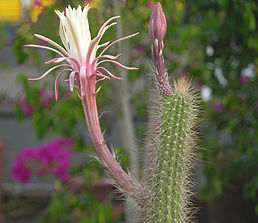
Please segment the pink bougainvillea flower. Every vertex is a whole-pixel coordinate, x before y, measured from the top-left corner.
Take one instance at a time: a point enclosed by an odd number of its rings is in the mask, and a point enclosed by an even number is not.
[[[41,146],[37,148],[28,147],[17,153],[15,157],[16,159],[14,163],[12,164],[12,168],[11,177],[16,180],[22,183],[29,183],[34,173],[41,177],[49,173],[53,174],[62,181],[67,181],[71,177],[69,173],[70,165],[70,160],[72,153],[67,149],[72,147],[74,142],[71,139],[61,138],[51,142],[48,144]]]
[[[39,91],[39,95],[41,99],[41,106],[45,108],[49,108],[50,106],[51,100],[53,99],[52,95],[51,95],[43,88],[42,87]]]
[[[34,113],[34,109],[35,110],[33,105],[31,104],[27,104],[25,99],[24,97],[20,97],[18,101],[20,107],[23,111],[25,115],[30,116]]]
[[[118,16],[112,17],[105,22],[100,29],[96,37],[92,39],[91,36],[87,15],[90,7],[87,5],[82,9],[80,5],[77,9],[68,6],[65,11],[66,12],[55,11],[60,20],[59,34],[64,47],[61,46],[50,39],[38,34],[34,34],[37,38],[44,41],[53,46],[53,47],[32,44],[24,45],[27,47],[35,47],[50,50],[56,53],[60,56],[45,63],[48,64],[59,64],[46,71],[44,74],[37,78],[32,78],[28,79],[36,81],[44,78],[53,71],[59,68],[64,68],[57,76],[55,82],[55,98],[58,99],[58,81],[64,72],[70,72],[69,78],[68,80],[70,84],[70,90],[73,91],[74,87],[78,88],[80,93],[80,97],[82,100],[87,97],[86,93],[87,89],[96,94],[100,88],[96,91],[96,83],[103,80],[112,78],[120,80],[118,79],[122,79],[114,75],[102,65],[108,62],[112,63],[124,69],[131,70],[136,70],[137,68],[124,66],[116,60],[122,55],[113,56],[104,54],[108,48],[118,42],[133,37],[139,33],[136,33],[113,41],[109,41],[103,44],[100,44],[100,40],[107,29],[116,24],[116,22],[110,23],[120,17]],[[97,51],[101,48],[104,49],[97,56]]]

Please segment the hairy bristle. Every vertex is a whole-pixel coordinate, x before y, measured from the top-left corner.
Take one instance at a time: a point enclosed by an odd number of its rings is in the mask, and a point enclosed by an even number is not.
[[[191,79],[188,78],[184,76],[180,77],[178,79],[174,80],[173,85],[174,83],[174,91],[172,92],[176,93],[186,95],[184,94],[189,94],[189,90],[191,86]]]

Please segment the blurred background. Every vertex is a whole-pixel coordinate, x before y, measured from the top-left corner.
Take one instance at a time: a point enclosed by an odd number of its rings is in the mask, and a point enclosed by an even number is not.
[[[44,62],[53,58],[56,54],[44,50],[26,49],[22,46],[27,43],[48,44],[36,39],[32,34],[37,33],[48,37],[61,44],[58,34],[59,21],[53,10],[64,10],[68,4],[74,6],[90,4],[89,20],[92,38],[105,20],[115,15],[121,15],[117,26],[107,31],[103,38],[102,42],[113,40],[131,33],[140,32],[138,36],[110,49],[111,53],[123,52],[123,57],[121,61],[125,64],[139,67],[138,71],[124,72],[112,66],[110,70],[123,77],[122,81],[104,81],[97,98],[102,128],[109,147],[114,149],[120,162],[125,169],[129,168],[136,177],[141,178],[141,167],[144,160],[144,143],[153,96],[153,85],[152,62],[148,32],[148,23],[152,9],[157,1],[151,0],[90,0],[86,1],[72,0],[0,0],[0,222],[11,223],[49,222],[54,223],[79,223],[126,222],[128,211],[124,204],[118,200],[113,187],[106,182],[104,170],[93,157],[94,153],[84,121],[83,112],[78,95],[70,93],[66,82],[59,84],[60,96],[58,102],[54,102],[54,72],[43,81],[37,82],[28,82],[26,78],[38,76],[49,68]],[[200,143],[201,157],[196,169],[195,176],[196,186],[194,199],[200,211],[194,215],[194,222],[209,223],[258,223],[258,87],[257,77],[258,67],[258,34],[257,30],[258,12],[257,2],[253,0],[161,0],[167,19],[168,28],[164,43],[165,62],[170,78],[178,76],[192,76],[193,87],[199,89],[201,98],[202,118],[200,125],[201,138]]]

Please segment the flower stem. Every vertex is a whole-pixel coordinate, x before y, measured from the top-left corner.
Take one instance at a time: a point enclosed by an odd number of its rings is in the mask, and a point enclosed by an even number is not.
[[[135,186],[133,179],[124,171],[118,162],[109,150],[106,144],[103,136],[101,130],[99,122],[97,107],[96,102],[96,94],[88,92],[87,97],[84,97],[82,101],[86,122],[88,129],[90,135],[94,146],[100,160],[105,166],[117,185],[124,191],[132,190]]]

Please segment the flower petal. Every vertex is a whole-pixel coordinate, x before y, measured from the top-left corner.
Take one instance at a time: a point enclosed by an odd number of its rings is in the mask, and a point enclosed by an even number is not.
[[[25,47],[38,48],[50,50],[58,54],[63,57],[65,56],[60,52],[52,48],[45,46],[33,44],[27,44],[23,46]]]
[[[102,58],[106,58],[112,60],[117,60],[120,56],[121,58],[122,54],[119,54],[115,56],[109,55],[104,55],[96,57],[97,58],[93,61],[95,62],[96,59],[96,61]]]
[[[62,74],[67,71],[71,71],[71,69],[66,69],[62,71],[57,75],[57,76],[55,80],[55,99],[57,102],[58,98],[58,81]]]
[[[98,67],[98,69],[102,69],[103,70],[107,73],[108,73],[108,75],[114,79],[118,80],[122,80],[123,79],[114,75],[109,71],[105,68],[103,67]]]
[[[27,80],[34,81],[38,81],[43,79],[44,78],[54,70],[58,68],[66,66],[64,67],[70,67],[71,69],[71,66],[64,64],[60,65],[58,65],[54,67],[53,67],[44,73],[44,74],[37,78],[30,78]]]
[[[63,53],[64,55],[69,56],[69,55],[65,49],[58,44],[53,41],[52,40],[48,38],[38,34],[34,34],[35,38],[36,36],[37,38],[47,42],[48,43],[55,47]]]
[[[102,56],[105,51],[113,45],[119,42],[133,37],[139,34],[139,32],[132,34],[118,39],[112,42],[104,48],[104,49],[100,54],[99,56]]]
[[[88,17],[87,19],[89,7],[88,5],[83,8],[83,11],[80,5],[77,9],[72,9],[69,5],[66,9],[66,15],[62,12],[56,10],[56,14],[57,14],[60,20],[59,34],[62,41],[66,49],[70,55],[72,57],[81,62],[85,61],[88,48],[91,41],[91,36],[89,28]]]
[[[106,32],[104,30],[107,25],[113,20],[121,17],[119,16],[116,16],[112,17],[105,22],[101,27],[99,31],[97,36],[102,35],[104,34],[102,33]]]
[[[59,58],[55,58],[50,60],[44,63],[47,64],[56,63],[60,63],[68,59],[66,58],[68,57],[63,57]]]
[[[80,85],[80,97],[83,98],[86,96],[86,82],[87,84],[86,75],[86,67],[84,66],[82,67],[81,67],[79,75]]]
[[[74,82],[76,71],[72,71],[69,77],[70,84],[70,88],[71,92],[73,92],[74,84]]]
[[[140,68],[132,67],[128,67],[124,65],[123,65],[120,63],[116,61],[112,60],[102,60],[104,61],[101,61],[96,65],[100,65],[102,63],[109,62],[114,64],[120,67],[121,68],[128,70],[137,70]]]

